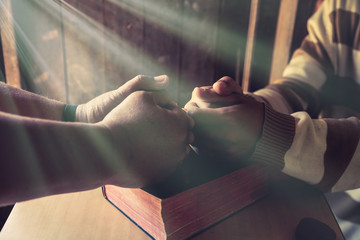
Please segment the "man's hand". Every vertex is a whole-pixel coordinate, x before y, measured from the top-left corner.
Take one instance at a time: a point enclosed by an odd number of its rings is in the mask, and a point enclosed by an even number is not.
[[[197,147],[200,152],[211,154],[234,160],[241,158],[245,158],[249,157],[253,150],[257,141],[261,135],[263,120],[263,114],[264,108],[262,104],[258,102],[248,95],[244,95],[241,88],[235,81],[228,77],[224,77],[218,81],[212,86],[197,88],[194,89],[191,100],[184,106],[190,116],[194,119],[195,123],[194,131],[195,139],[193,145]]]
[[[131,94],[109,113],[99,125],[104,126],[109,129],[118,150],[117,155],[117,162],[114,163],[113,174],[110,184],[119,185],[127,187],[141,187],[158,180],[171,173],[190,150],[189,143],[192,143],[194,137],[190,131],[194,124],[190,117],[170,99],[166,92],[155,92],[137,91]],[[127,138],[124,143],[124,131]]]
[[[241,96],[244,96],[241,86],[236,83],[232,78],[228,77],[223,77],[216,82],[211,86],[196,87],[193,91],[191,100],[185,105],[185,109],[194,107],[205,108],[213,108],[225,106],[230,106],[241,102]]]
[[[141,75],[139,75],[134,78],[130,80],[123,85],[117,89],[112,91],[107,92],[95,98],[84,104],[79,105],[77,108],[75,121],[82,122],[94,123],[99,122],[104,119],[104,117],[127,97],[134,92],[142,90],[155,91],[164,90],[167,86],[169,82],[169,78],[165,75],[159,76],[154,78],[152,77]]]

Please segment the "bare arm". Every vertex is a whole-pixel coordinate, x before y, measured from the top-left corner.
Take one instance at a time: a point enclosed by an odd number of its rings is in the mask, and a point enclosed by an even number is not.
[[[63,111],[65,104],[58,101],[52,100],[42,96],[10,86],[4,83],[0,83],[0,111],[19,115],[24,116],[53,120],[61,120]]]
[[[167,82],[156,83],[150,79],[135,78],[116,90],[103,95],[84,105],[82,109],[85,116],[96,117],[101,120],[96,123],[68,123],[46,119],[27,117],[5,112],[4,107],[0,113],[0,205],[4,205],[25,200],[53,194],[85,190],[95,188],[105,184],[110,184],[128,187],[142,187],[163,177],[170,173],[185,156],[189,149],[188,145],[194,137],[190,131],[193,125],[191,120],[167,95],[165,91],[148,92],[144,91],[136,91],[142,88],[152,87],[155,91],[164,88]],[[38,96],[32,96],[19,90],[20,98],[16,97],[17,101],[22,98],[33,99],[47,106],[53,106],[52,101],[44,100]],[[51,114],[41,116],[56,116]],[[58,112],[56,119],[61,116]],[[58,111],[62,113],[61,106]]]
[[[105,129],[94,125],[78,123],[65,123],[31,118],[27,118],[5,113],[0,113],[0,143],[1,147],[0,156],[0,204],[7,204],[42,196],[73,191],[85,190],[98,187],[105,183],[110,176],[111,172],[111,165],[114,161],[113,153],[114,149],[110,134]],[[117,146],[126,146],[126,141],[122,138]],[[124,159],[126,156],[126,151],[122,149],[118,151],[124,151]],[[119,133],[119,137],[124,136]]]
[[[142,75],[138,75],[115,90],[107,92],[93,99],[87,103],[81,104],[77,107],[75,120],[79,122],[87,122],[91,123],[100,122],[105,116],[128,96],[133,92],[142,90],[155,91],[164,90],[167,86],[169,82],[168,77],[164,75],[155,77],[156,78]],[[0,111],[14,114],[22,116],[52,120],[56,120],[61,121],[65,104],[61,102],[44,97],[21,89],[16,88],[0,82]]]

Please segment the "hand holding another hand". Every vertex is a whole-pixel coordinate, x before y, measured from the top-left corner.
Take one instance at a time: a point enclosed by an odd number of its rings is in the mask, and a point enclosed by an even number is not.
[[[190,150],[189,143],[193,142],[193,136],[190,131],[193,126],[193,122],[182,109],[177,106],[164,91],[160,92],[156,92],[136,91],[128,96],[103,119],[98,125],[107,128],[110,132],[114,140],[117,158],[113,163],[113,174],[111,179],[109,180],[110,184],[118,185],[128,187],[141,187],[158,180],[171,173]],[[124,133],[126,136],[124,140]]]
[[[235,81],[228,77],[224,77],[218,81],[212,86],[202,87],[194,89],[191,100],[185,106],[189,115],[194,119],[195,123],[194,131],[195,139],[193,145],[197,147],[200,153],[205,152],[224,158],[235,160],[248,158],[251,154],[261,134],[263,121],[264,108],[263,104],[258,102],[248,95],[244,95],[241,88]]]

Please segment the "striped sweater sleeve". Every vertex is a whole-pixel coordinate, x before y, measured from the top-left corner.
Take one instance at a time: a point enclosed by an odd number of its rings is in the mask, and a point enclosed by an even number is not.
[[[360,31],[359,16],[360,10],[358,1],[344,1],[327,0],[308,22],[308,34],[301,47],[294,54],[290,62],[284,71],[283,78],[271,85],[254,93],[253,96],[259,100],[265,102],[265,116],[262,135],[256,146],[251,159],[277,167],[287,174],[317,186],[324,191],[337,191],[356,188],[360,187],[360,148],[359,144],[360,128],[359,119],[355,117],[340,119],[317,118],[321,108],[320,93],[330,77],[336,75],[339,79],[344,78],[358,79],[357,71],[360,71],[360,63],[353,59],[360,51],[354,46],[360,46]]]

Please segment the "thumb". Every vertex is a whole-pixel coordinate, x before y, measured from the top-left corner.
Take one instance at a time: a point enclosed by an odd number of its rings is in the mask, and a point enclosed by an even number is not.
[[[217,94],[221,95],[225,95],[225,96],[229,95],[233,93],[243,94],[243,92],[242,88],[236,81],[229,77],[225,76],[226,77],[223,77],[213,84],[213,88]]]
[[[130,80],[116,90],[122,97],[124,99],[132,93],[136,91],[144,90],[147,91],[157,91],[166,89],[169,83],[169,79],[167,75],[163,75],[155,77],[152,77],[144,75],[139,75],[134,78]]]

